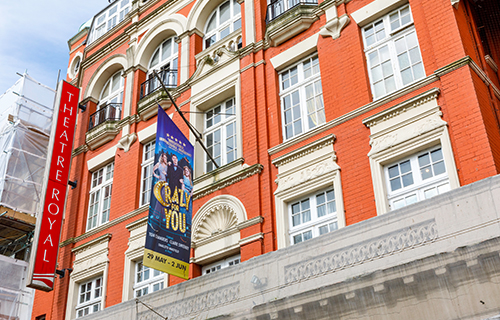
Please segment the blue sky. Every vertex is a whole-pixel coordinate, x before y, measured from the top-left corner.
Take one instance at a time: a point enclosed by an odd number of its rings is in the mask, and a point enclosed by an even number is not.
[[[69,56],[67,41],[76,34],[80,26],[109,4],[107,0],[0,0],[0,96],[20,78],[15,72],[23,73],[26,69],[29,75],[39,82],[52,88],[56,87],[57,74],[59,69],[61,70],[61,79],[65,79]]]

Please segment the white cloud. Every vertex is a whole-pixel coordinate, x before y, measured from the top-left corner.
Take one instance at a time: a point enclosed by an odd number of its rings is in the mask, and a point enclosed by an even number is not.
[[[15,72],[23,73],[27,68],[28,74],[45,85],[55,88],[58,70],[61,69],[61,79],[65,78],[69,55],[67,41],[77,33],[80,26],[108,5],[108,0],[87,0],[81,1],[69,0],[17,0],[15,1],[0,1],[0,94],[4,92],[17,81],[18,77]]]

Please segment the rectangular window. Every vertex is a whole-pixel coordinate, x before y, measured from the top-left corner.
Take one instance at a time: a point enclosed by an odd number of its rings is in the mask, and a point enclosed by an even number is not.
[[[444,161],[441,146],[417,153],[409,157],[384,167],[384,171],[387,183],[388,198],[391,211],[422,200],[427,199],[450,190],[450,184]]]
[[[94,279],[79,285],[78,301],[76,309],[77,318],[82,317],[87,315],[98,311],[101,309],[102,289],[103,285],[102,280],[102,276]]]
[[[236,110],[235,101],[234,97],[217,106],[205,113],[205,128],[204,132],[205,142],[208,151],[215,161],[219,166],[224,165],[236,160],[237,156],[237,139],[236,116]],[[215,166],[209,157],[206,155],[205,167],[207,173],[215,169]]]
[[[111,197],[114,166],[114,162],[92,173],[91,187],[89,199],[89,204],[87,226],[87,231],[96,227],[109,221],[109,214]]]
[[[136,263],[136,268],[134,286],[134,296],[137,298],[148,294],[149,293],[154,292],[160,290],[164,288],[164,280],[165,276],[164,273],[159,271],[155,269],[152,269],[143,265],[142,261]]]
[[[143,146],[143,154],[141,168],[142,175],[141,178],[141,197],[140,204],[141,206],[149,204],[151,191],[153,171],[155,150],[155,141],[153,140]]]
[[[209,265],[205,266],[202,267],[202,275],[212,273],[231,266],[238,265],[241,261],[241,257],[240,255],[236,255],[222,260],[220,260]]]
[[[289,231],[291,244],[296,244],[312,238],[332,231],[338,229],[336,203],[335,195],[333,188],[325,191],[321,191],[298,201],[289,204],[289,212],[290,222]]]
[[[368,68],[371,86],[374,99],[381,97],[405,86],[421,78],[425,77],[425,73],[417,37],[409,5],[407,5],[388,14],[376,21],[363,28],[363,37]]]
[[[280,83],[280,94],[283,116],[283,131],[284,141],[310,130],[319,125],[325,123],[325,116],[318,56],[314,56],[306,59],[279,74]]]

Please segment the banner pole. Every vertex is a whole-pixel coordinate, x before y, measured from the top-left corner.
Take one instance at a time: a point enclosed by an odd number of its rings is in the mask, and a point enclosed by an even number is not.
[[[176,110],[180,115],[190,130],[194,135],[196,140],[201,146],[210,159],[218,170],[219,166],[216,162],[212,156],[208,151],[204,144],[198,135],[197,132],[195,132],[190,123],[185,117],[183,113],[179,108],[175,102],[173,98],[169,92],[161,79],[156,71],[154,69],[153,74],[159,81],[163,89],[167,94],[170,100],[176,109]]]

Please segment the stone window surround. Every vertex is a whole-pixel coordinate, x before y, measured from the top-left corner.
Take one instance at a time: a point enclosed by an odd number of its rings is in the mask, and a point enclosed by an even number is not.
[[[240,230],[262,222],[262,217],[258,216],[248,220],[246,209],[239,199],[233,196],[227,195],[221,195],[213,198],[207,202],[194,214],[192,222],[192,247],[194,250],[194,257],[189,261],[203,266],[239,253],[241,245],[262,238],[263,234],[257,234],[241,240]]]
[[[126,225],[126,227],[130,233],[128,247],[125,253],[124,276],[123,281],[122,302],[127,301],[134,298],[134,290],[133,290],[136,267],[136,262],[143,260],[145,240],[147,229],[147,221],[148,217],[146,216]],[[164,273],[164,287],[168,287],[168,274]]]
[[[363,123],[371,130],[370,141],[371,149],[368,154],[372,176],[372,181],[374,190],[377,215],[389,212],[389,205],[387,197],[387,190],[384,172],[384,166],[411,155],[434,146],[441,145],[444,160],[450,183],[450,188],[454,189],[460,186],[446,121],[441,118],[442,114],[436,98],[440,92],[438,88],[434,88],[363,120]]]
[[[278,187],[274,194],[276,205],[276,220],[278,249],[284,248],[290,245],[290,239],[288,231],[289,225],[289,214],[288,207],[289,203],[300,199],[317,191],[333,187],[335,194],[337,214],[338,228],[345,227],[345,219],[340,172],[340,167],[337,165],[335,152],[333,146],[335,139],[335,135],[328,135],[273,160],[272,162],[278,169],[277,181]]]
[[[76,311],[75,307],[77,306],[79,285],[84,282],[102,275],[103,287],[102,285],[102,291],[101,310],[104,309],[106,302],[107,283],[109,263],[108,253],[109,251],[109,242],[111,238],[111,234],[106,234],[95,239],[89,241],[72,249],[75,259],[73,265],[73,271],[70,278],[67,301],[66,313],[65,319],[72,319],[76,318]]]

